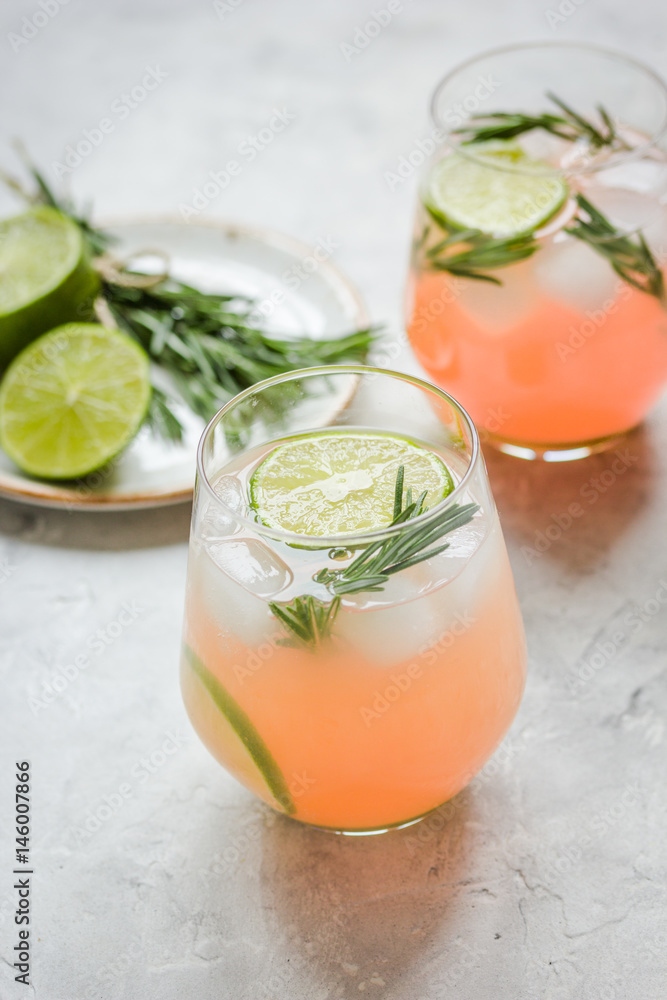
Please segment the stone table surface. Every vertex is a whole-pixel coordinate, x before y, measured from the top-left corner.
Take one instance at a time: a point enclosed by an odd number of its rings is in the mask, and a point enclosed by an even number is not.
[[[264,809],[217,766],[192,733],[180,702],[177,671],[189,511],[185,507],[104,516],[50,512],[0,500],[0,664],[2,671],[0,998],[35,996],[41,1000],[232,1000],[376,997],[380,1000],[657,1000],[665,995],[667,837],[665,648],[667,612],[667,406],[663,403],[620,451],[569,465],[535,467],[497,454],[487,456],[529,635],[530,673],[523,707],[502,749],[453,805],[416,827],[374,838],[340,838],[299,826]],[[537,38],[592,40],[628,51],[658,68],[664,62],[667,21],[660,0],[630,6],[620,0],[393,2],[390,21],[366,44],[350,51],[374,10],[389,10],[387,3],[230,0],[226,2],[5,0],[2,13],[2,163],[10,166],[9,138],[20,135],[52,175],[70,145],[111,114],[115,129],[67,174],[73,191],[104,215],[152,211],[175,213],[281,108],[295,118],[204,210],[212,216],[268,225],[314,243],[325,236],[338,242],[334,260],[355,280],[377,320],[397,334],[416,177],[391,185],[386,177],[425,135],[428,90],[447,67],[487,46]],[[12,967],[15,938],[10,809],[14,760],[30,758],[34,775],[33,986],[15,985]],[[100,628],[106,638],[87,670],[62,674]],[[150,73],[156,86],[124,116],[114,106]],[[585,513],[567,526],[567,508],[580,500]],[[0,207],[7,215],[13,202],[3,193]]]

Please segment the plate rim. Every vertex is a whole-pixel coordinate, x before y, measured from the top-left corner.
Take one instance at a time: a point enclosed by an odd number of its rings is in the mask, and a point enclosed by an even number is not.
[[[76,491],[23,477],[19,474],[0,471],[0,497],[37,506],[63,510],[112,511],[143,509],[189,502],[193,498],[194,485],[186,488],[155,490],[124,495],[91,494],[83,498],[75,496]],[[130,214],[124,215],[103,216],[95,224],[108,229],[136,226],[162,225],[194,230],[199,229],[217,230],[230,237],[243,236],[302,257],[312,255],[314,249],[313,245],[273,228],[208,217],[192,222],[185,222],[175,214],[165,213]],[[329,260],[320,261],[318,271],[325,272],[335,280],[331,283],[346,291],[358,315],[356,321],[361,328],[371,322],[365,302],[356,286],[345,273]],[[193,459],[193,476],[196,471],[196,459]]]

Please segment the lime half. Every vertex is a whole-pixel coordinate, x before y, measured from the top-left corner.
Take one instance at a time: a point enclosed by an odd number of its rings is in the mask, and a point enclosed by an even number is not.
[[[259,464],[250,481],[251,503],[262,522],[270,527],[303,535],[318,536],[360,533],[385,527],[393,521],[397,473],[400,466],[404,466],[404,497],[410,487],[414,501],[426,490],[426,506],[431,507],[449,494],[454,486],[451,474],[437,455],[399,436],[361,431],[323,432],[293,439],[277,447]]]
[[[426,195],[426,206],[434,217],[447,228],[474,229],[495,237],[511,237],[531,232],[540,227],[560,209],[568,195],[568,187],[562,178],[550,171],[548,164],[530,158],[514,142],[488,142],[471,147],[469,156],[453,152],[438,163],[431,174]]]
[[[257,795],[275,808],[290,814],[296,810],[293,799],[286,781],[266,744],[247,714],[189,646],[185,646],[183,654],[186,662],[210,696],[212,710],[217,710],[214,721],[217,744],[225,746],[225,767]]]
[[[118,454],[136,434],[146,414],[151,392],[148,357],[139,345],[122,332],[93,324],[72,324],[59,327],[30,344],[10,365],[0,385],[0,445],[22,470],[35,476],[51,479],[77,478],[98,469]]]
[[[68,321],[88,319],[92,312],[92,301],[99,287],[98,278],[88,262],[81,230],[73,221],[53,208],[40,207],[0,223],[0,369],[5,366],[20,350],[42,333]]]

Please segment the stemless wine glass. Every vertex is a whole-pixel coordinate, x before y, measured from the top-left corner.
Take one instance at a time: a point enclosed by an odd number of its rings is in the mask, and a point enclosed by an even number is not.
[[[451,71],[436,88],[431,107],[439,145],[426,168],[420,196],[407,299],[407,324],[412,347],[431,378],[459,398],[490,442],[520,457],[567,461],[611,446],[643,420],[667,381],[667,323],[664,270],[667,247],[667,88],[655,73],[632,59],[588,45],[565,43],[516,45],[484,54]]]
[[[408,375],[366,367],[336,366],[297,371],[262,382],[235,397],[211,420],[200,442],[189,559],[182,665],[182,691],[189,716],[202,741],[221,764],[266,803],[302,822],[345,833],[377,832],[413,822],[456,794],[486,762],[508,729],[521,699],[525,672],[524,634],[510,567],[475,428],[464,410],[446,392]],[[323,455],[343,435],[371,435],[374,442],[411,448],[451,474],[450,494],[416,517],[377,530],[322,536],[269,527],[256,508],[254,472],[285,443],[315,440]],[[372,469],[360,448],[355,470],[343,474],[333,471],[321,491],[373,514]],[[412,503],[407,476],[396,490],[404,509]],[[413,559],[415,545],[434,554],[424,561]],[[300,490],[285,485],[286,510]]]

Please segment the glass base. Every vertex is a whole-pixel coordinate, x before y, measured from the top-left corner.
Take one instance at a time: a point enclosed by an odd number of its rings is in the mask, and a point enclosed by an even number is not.
[[[534,443],[504,439],[487,432],[482,432],[482,438],[483,442],[503,453],[529,461],[558,462],[565,462],[574,461],[609,450],[622,444],[630,433],[637,428],[632,428],[627,431],[621,432],[605,437],[580,442],[556,443]]]
[[[351,829],[330,827],[304,821],[292,816],[288,818],[305,826],[324,832],[344,836],[358,837],[365,836],[373,836],[410,827],[419,823],[445,805],[449,799],[415,817],[402,821],[373,828],[359,829]]]

